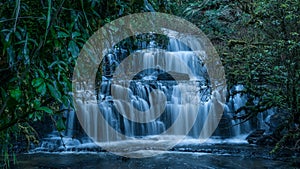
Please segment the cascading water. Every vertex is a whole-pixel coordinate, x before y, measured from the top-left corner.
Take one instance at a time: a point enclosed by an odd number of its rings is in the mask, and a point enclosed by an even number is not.
[[[250,121],[243,122],[243,124],[241,125],[236,125],[242,122],[240,121],[242,120],[232,120],[232,128],[234,132],[234,135],[237,136],[243,134],[247,134],[252,131]],[[236,111],[243,106],[245,106],[247,99],[246,95],[243,95],[239,93],[229,99],[229,104],[231,105],[231,109],[233,112]],[[243,90],[243,86],[241,85],[236,85],[233,90],[237,92],[241,92]],[[243,111],[238,114],[244,114],[244,112]]]
[[[103,63],[101,81],[98,82],[97,91],[90,90],[94,88],[87,83],[78,83],[77,87],[76,100],[79,110],[82,114],[77,116],[85,123],[81,124],[87,133],[92,133],[94,139],[106,142],[122,140],[118,134],[110,133],[109,127],[121,134],[133,138],[149,138],[157,136],[168,131],[168,135],[174,137],[188,134],[189,138],[198,138],[200,134],[211,107],[211,92],[209,79],[205,67],[200,59],[185,45],[179,41],[171,38],[167,46],[167,50],[162,54],[160,50],[153,49],[156,43],[153,41],[146,43],[148,50],[138,50],[134,52],[136,57],[142,58],[138,63],[135,61],[129,62],[131,69],[140,64],[152,68],[140,71],[131,79],[122,79],[122,77],[114,77],[114,72],[127,57],[125,50],[116,48],[108,54],[106,56]],[[224,108],[224,114],[213,136],[220,139],[231,138],[249,133],[253,128],[250,122],[239,124],[239,120],[233,120],[233,112],[245,104],[247,97],[240,94],[237,94],[228,101]],[[52,149],[53,151],[64,150],[64,146],[75,147],[80,147],[84,144],[91,144],[93,141],[84,135],[75,136],[74,131],[77,130],[79,125],[73,110],[66,115],[67,119],[65,137],[61,138],[53,133],[46,138],[38,150],[43,150]],[[153,105],[158,104],[159,101],[163,100],[164,96],[166,101],[165,106],[156,108],[155,111],[149,111]],[[153,100],[149,95],[156,90],[162,91],[163,95]],[[109,126],[104,127],[98,122],[102,115]],[[112,96],[113,92],[122,94],[117,99]],[[129,81],[129,86],[125,87],[121,85],[125,80]],[[239,85],[233,90],[238,91],[243,90],[243,86]],[[165,64],[165,69],[161,70],[159,64]],[[141,114],[137,114],[135,109],[147,113]],[[190,114],[196,107],[197,115]],[[134,117],[139,121],[144,121],[142,124],[131,119]],[[182,118],[180,122],[173,125],[178,118]],[[264,118],[261,117],[260,127],[262,127]],[[141,42],[141,47],[145,47],[145,43]],[[162,112],[158,117],[156,112]],[[179,117],[180,112],[185,114]],[[182,65],[187,65],[188,69]],[[107,136],[102,136],[104,132]],[[99,114],[99,108],[102,114]],[[121,112],[127,112],[122,115]],[[206,55],[203,51],[201,54]],[[157,140],[161,139],[156,137]]]
[[[135,66],[142,64],[146,67],[152,67],[148,65],[156,65],[156,63],[162,63],[166,65],[166,71],[170,70],[169,72],[161,71],[159,65],[151,69],[144,70],[135,75],[130,82],[130,86],[127,88],[117,84],[112,85],[112,80],[121,82],[125,81],[122,78],[117,80],[111,77],[112,73],[110,68],[120,64],[122,60],[114,54],[108,54],[106,59],[99,93],[95,93],[101,101],[98,106],[96,99],[85,102],[79,99],[78,102],[82,112],[87,112],[83,117],[83,121],[88,121],[86,126],[82,126],[89,132],[95,132],[96,138],[98,133],[107,133],[104,128],[100,129],[97,121],[99,114],[96,113],[96,109],[100,109],[107,122],[113,129],[127,136],[134,137],[157,135],[165,131],[174,123],[178,116],[179,110],[187,113],[181,123],[176,124],[170,133],[174,135],[186,135],[185,131],[189,131],[195,118],[187,114],[195,109],[195,105],[200,104],[199,113],[202,117],[198,117],[195,123],[196,124],[191,130],[189,135],[193,137],[198,137],[206,116],[209,111],[209,105],[210,91],[206,73],[205,67],[200,65],[201,61],[195,56],[195,54],[177,40],[171,39],[168,48],[169,51],[163,53],[167,57],[157,56],[163,54],[155,49],[146,51],[140,50],[136,51],[136,57],[141,57],[141,63],[132,62],[130,66],[134,69]],[[155,100],[148,99],[150,94],[153,90],[161,90],[166,97],[166,105],[160,109],[156,109],[157,112],[163,112],[160,117],[145,123],[140,123],[132,121],[120,114],[112,103],[113,99],[111,89],[118,93],[127,93],[130,100],[124,106],[121,102],[128,98],[122,98],[114,101],[121,112],[126,112],[131,117],[138,116],[133,109],[138,109],[142,111],[148,110],[154,104]],[[152,119],[153,112],[143,114],[140,118]],[[186,73],[186,69],[182,63],[187,64],[191,71]],[[179,84],[173,78],[179,79],[184,82]],[[188,93],[182,92],[185,88],[189,89]],[[156,43],[149,42],[150,47]],[[159,102],[163,99],[156,98]],[[182,49],[188,49],[183,52]]]
[[[102,79],[99,92],[94,94],[93,100],[85,101],[85,96],[78,100],[81,110],[87,113],[81,117],[85,122],[83,128],[92,133],[97,137],[101,137],[96,133],[108,133],[106,129],[97,125],[99,116],[96,110],[100,109],[105,119],[113,129],[124,135],[131,137],[143,137],[151,135],[158,135],[167,130],[176,120],[179,110],[187,113],[182,121],[172,128],[171,135],[184,135],[186,131],[190,130],[188,135],[194,138],[198,138],[210,108],[210,90],[208,77],[205,66],[202,63],[189,48],[179,41],[175,39],[170,39],[167,48],[167,52],[162,53],[167,57],[157,56],[163,54],[154,49],[144,50],[139,50],[135,51],[137,57],[143,58],[140,63],[133,62],[129,65],[134,68],[137,65],[145,65],[146,68],[150,65],[156,65],[156,63],[165,64],[166,70],[171,70],[178,73],[172,75],[168,72],[161,71],[158,65],[155,68],[144,70],[135,75],[130,82],[130,86],[126,88],[119,84],[112,85],[112,81],[118,81],[112,77],[113,71],[111,68],[120,65],[124,58],[118,56],[118,50],[107,55],[103,66]],[[142,111],[148,110],[151,106],[151,100],[148,98],[152,90],[157,90],[163,91],[167,101],[166,105],[162,109],[156,110],[163,112],[160,117],[147,123],[140,123],[127,119],[130,117],[138,116],[133,109],[138,109]],[[248,122],[227,130],[224,135],[230,137],[239,135],[245,131],[240,128],[249,129]],[[236,110],[245,102],[245,98],[239,95],[233,98],[234,105],[233,109]],[[127,93],[126,98],[120,98],[117,100],[113,98],[111,89],[118,93]],[[195,105],[199,105],[197,117],[187,115],[194,109]],[[151,113],[146,114],[138,118],[152,119]],[[182,83],[178,84],[173,78],[181,78]],[[150,41],[148,45],[149,48],[153,47],[154,42]],[[183,65],[186,64],[191,72],[187,72]],[[126,112],[128,117],[124,116],[117,111]],[[128,99],[128,103],[124,106],[121,102]],[[185,88],[189,88],[188,93],[181,91]],[[99,104],[95,98],[98,93]],[[119,78],[120,84],[125,79]],[[194,123],[191,128],[190,123]],[[112,104],[114,100],[116,105]],[[230,111],[225,112],[230,114]]]

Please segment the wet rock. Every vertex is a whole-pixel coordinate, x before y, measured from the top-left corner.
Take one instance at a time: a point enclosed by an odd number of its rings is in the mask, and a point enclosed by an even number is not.
[[[218,129],[213,133],[213,136],[218,136],[222,139],[228,138],[232,137],[233,134],[231,132],[232,124],[231,122],[232,118],[227,114],[223,114],[223,115],[218,125]]]
[[[277,143],[277,139],[273,138],[275,137],[271,135],[265,135],[261,136],[260,138],[258,138],[254,144],[260,145],[264,145],[273,146]]]
[[[258,129],[248,135],[246,138],[246,139],[249,143],[250,144],[256,144],[258,140],[262,139],[263,137],[263,135],[265,131],[264,129]]]
[[[286,121],[288,117],[288,116],[287,112],[283,110],[277,109],[275,112],[275,113],[270,114],[269,117],[266,118],[265,123],[268,126],[263,134],[264,135],[259,136],[260,132],[259,134],[258,132],[256,138],[253,137],[249,137],[252,134],[252,133],[248,136],[249,138],[250,139],[247,139],[250,144],[255,144],[265,146],[274,146],[281,138],[281,137],[287,133],[287,130],[279,130],[280,126],[282,126]]]
[[[38,134],[39,137],[42,138],[46,137],[48,133],[51,133],[55,127],[55,123],[54,125],[53,121],[50,116],[43,116],[41,120],[39,121],[32,122],[31,121],[30,126],[33,127]]]
[[[269,131],[267,131],[271,134],[275,132],[276,132],[277,128],[283,124],[288,118],[288,113],[283,110],[277,110],[274,114],[270,116],[270,119],[265,122],[267,123],[269,127]]]
[[[189,80],[190,78],[188,74],[176,72],[168,71],[170,72],[165,73],[165,72],[158,74],[157,80]]]

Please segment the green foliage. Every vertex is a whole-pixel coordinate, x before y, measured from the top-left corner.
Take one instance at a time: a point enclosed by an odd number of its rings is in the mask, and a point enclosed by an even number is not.
[[[299,152],[300,147],[298,137],[300,130],[300,104],[299,100],[300,86],[300,50],[299,52],[300,38],[299,34],[300,26],[299,18],[300,16],[300,0],[279,1],[275,0],[241,0],[229,2],[218,0],[212,0],[203,6],[202,1],[192,3],[186,8],[185,13],[187,18],[198,25],[210,38],[218,50],[225,68],[228,87],[230,90],[234,85],[241,84],[245,87],[240,93],[246,94],[248,98],[246,105],[238,110],[235,117],[245,121],[271,108],[276,108],[277,112],[285,112],[285,117],[274,136],[280,140],[278,143],[276,150],[283,147],[292,147]],[[233,96],[239,92],[233,92],[232,92]],[[247,113],[239,113],[242,111]]]
[[[6,163],[9,159],[9,153],[13,152],[13,141],[23,138],[29,142],[37,142],[35,129],[31,127],[32,122],[42,120],[47,116],[51,116],[58,131],[63,131],[65,127],[64,120],[60,108],[62,104],[67,107],[72,106],[71,93],[71,78],[74,65],[81,48],[88,38],[100,27],[119,17],[132,13],[149,11],[142,0],[125,1],[121,0],[112,1],[104,0],[87,0],[83,1],[49,0],[36,1],[30,0],[10,0],[0,3],[0,79],[1,83],[0,88],[0,139],[1,155],[5,156]],[[300,58],[299,54],[300,40],[300,15],[299,11],[300,4],[299,0],[243,0],[233,1],[211,0],[207,1],[183,0],[172,1],[168,0],[148,0],[149,5],[156,11],[169,13],[185,17],[196,25],[207,34],[219,52],[226,71],[227,84],[229,89],[238,84],[242,84],[246,88],[241,93],[246,93],[249,99],[246,105],[236,112],[236,118],[247,120],[268,109],[274,107],[281,111],[287,112],[286,119],[278,129],[278,137],[283,138],[276,147],[281,147],[286,143],[299,138],[300,113]],[[299,150],[299,142],[294,142],[295,147]],[[239,114],[243,109],[247,114]],[[233,91],[232,95],[238,93]],[[160,37],[164,42],[164,37]]]
[[[67,107],[72,106],[71,85],[72,70],[80,50],[83,45],[90,36],[103,25],[119,17],[132,13],[146,11],[143,1],[116,1],[100,0],[72,1],[60,0],[56,1],[50,0],[37,1],[29,0],[19,1],[8,0],[0,3],[0,64],[1,82],[0,89],[1,93],[0,106],[0,155],[3,155],[9,161],[8,154],[13,152],[13,143],[25,137],[29,142],[36,140],[37,135],[31,124],[36,121],[43,120],[46,116],[50,116],[58,131],[63,131],[65,127],[64,121],[60,107]],[[158,1],[151,1],[152,4]]]
[[[0,105],[0,127],[1,155],[5,155],[13,151],[12,146],[12,142],[25,135],[32,141],[32,138],[37,136],[34,128],[30,127],[34,121],[44,120],[45,116],[50,116],[58,131],[62,131],[65,129],[63,116],[60,107],[67,107],[72,106],[71,89],[71,83],[72,71],[76,60],[82,46],[91,35],[103,25],[115,19],[133,13],[150,11],[144,4],[146,1],[154,10],[166,12],[171,10],[170,6],[171,2],[167,0],[151,0],[145,1],[137,0],[127,1],[119,0],[115,1],[101,0],[72,1],[60,0],[57,1],[49,0],[36,1],[32,0],[17,1],[10,0],[0,3],[0,39],[1,43],[0,48],[0,62],[1,84],[0,88],[1,94]]]

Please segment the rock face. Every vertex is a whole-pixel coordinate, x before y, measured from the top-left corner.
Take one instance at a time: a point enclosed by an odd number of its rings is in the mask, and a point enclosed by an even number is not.
[[[264,137],[263,135],[265,131],[264,129],[258,129],[248,135],[246,138],[246,139],[249,143],[250,144],[257,144],[258,140],[262,139]]]
[[[143,71],[134,76],[133,80],[141,80],[139,79],[147,80],[158,81],[156,80],[165,81],[184,80],[188,81],[190,78],[188,74],[184,73],[177,72],[171,71],[166,72],[159,69],[150,69]],[[120,78],[122,78],[121,76]]]
[[[258,139],[255,144],[264,146],[268,145],[269,146],[273,146],[277,143],[278,139],[274,139],[276,138],[272,135],[264,135]]]
[[[169,72],[165,73],[166,72],[158,74],[157,80],[175,80],[173,79],[180,80],[190,80],[190,78],[188,74],[181,73],[175,72]]]
[[[263,119],[264,126],[259,127],[264,129],[258,129],[248,135],[247,140],[250,144],[255,144],[265,146],[273,146],[281,139],[283,135],[285,135],[287,131],[286,130],[280,131],[282,130],[278,130],[288,119],[288,114],[285,110],[279,109],[273,109],[269,112],[265,112],[269,114],[267,114],[266,118]]]
[[[213,135],[214,136],[218,136],[223,139],[229,138],[233,136],[233,134],[231,128],[232,128],[231,117],[227,114],[224,113],[218,125],[218,130],[215,130],[215,131]]]
[[[249,144],[255,144],[265,146],[271,146],[275,145],[277,141],[276,142],[275,136],[272,135],[274,134],[266,134],[264,129],[258,129],[248,135],[246,138],[246,140],[247,140]]]

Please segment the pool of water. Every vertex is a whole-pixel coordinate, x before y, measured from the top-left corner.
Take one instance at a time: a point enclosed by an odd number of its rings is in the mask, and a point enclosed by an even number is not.
[[[107,152],[87,153],[80,152],[74,153],[42,153],[24,154],[17,156],[18,162],[13,168],[27,169],[36,168],[77,168],[118,169],[128,168],[131,169],[163,168],[183,169],[202,168],[235,168],[239,169],[244,168],[292,168],[291,164],[287,162],[273,160],[261,158],[253,158],[241,155],[221,154],[191,152],[182,152],[171,151],[148,158],[128,158],[115,155]]]

